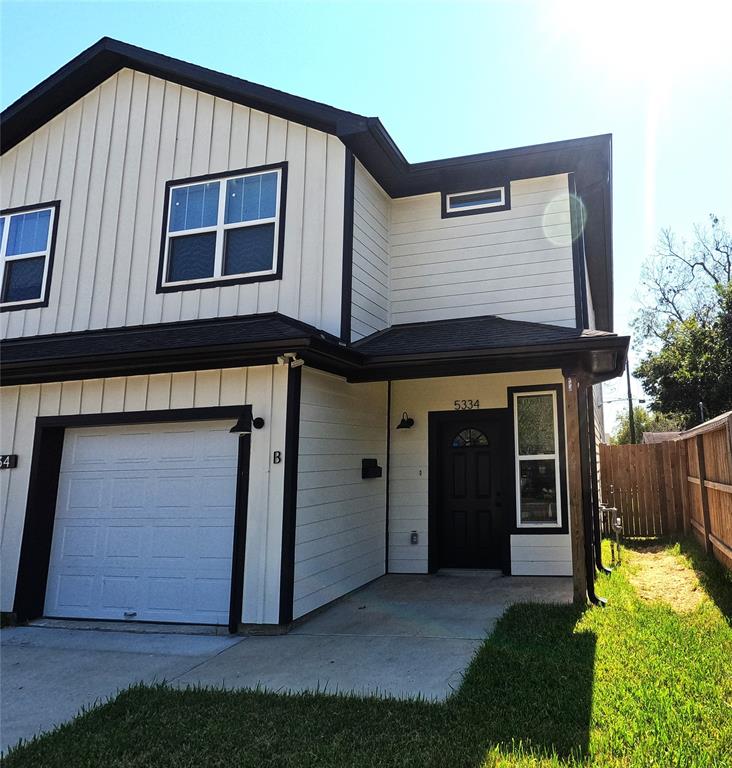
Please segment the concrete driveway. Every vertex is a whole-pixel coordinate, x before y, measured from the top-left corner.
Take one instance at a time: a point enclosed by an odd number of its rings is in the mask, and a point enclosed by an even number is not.
[[[137,681],[238,688],[259,685],[273,691],[319,690],[444,699],[458,687],[472,656],[510,603],[518,602],[572,602],[571,578],[502,577],[498,573],[449,571],[430,576],[387,575],[297,625],[289,634],[281,636],[217,636],[158,627],[131,627],[101,624],[69,626],[98,628],[66,628],[50,621],[48,626],[5,628],[0,633],[2,676],[0,711],[0,743],[3,749],[72,718],[81,709],[108,698]]]

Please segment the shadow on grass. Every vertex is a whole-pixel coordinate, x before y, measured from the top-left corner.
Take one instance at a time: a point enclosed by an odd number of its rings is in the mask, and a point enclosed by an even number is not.
[[[706,592],[715,603],[729,624],[732,625],[732,573],[728,570],[712,556],[706,554],[698,543],[689,537],[678,541],[681,554],[688,558]]]
[[[486,753],[495,745],[502,745],[504,754],[514,743],[522,756],[530,754],[580,758],[588,753],[596,645],[596,636],[592,632],[575,630],[585,610],[571,606],[555,606],[524,604],[513,606],[503,617],[489,641],[483,645],[466,673],[463,685],[447,706],[471,733],[465,740],[475,744],[475,766],[480,765]]]
[[[261,691],[179,690],[165,686],[132,687],[113,701],[12,752],[7,768],[31,766],[93,766],[100,755],[114,755],[113,766],[235,765],[239,768],[341,768],[345,765],[366,768],[477,768],[483,765],[533,765],[556,754],[558,764],[588,755],[596,640],[594,633],[576,631],[583,611],[570,606],[520,605],[510,607],[467,669],[462,687],[444,703],[308,693],[285,695]]]

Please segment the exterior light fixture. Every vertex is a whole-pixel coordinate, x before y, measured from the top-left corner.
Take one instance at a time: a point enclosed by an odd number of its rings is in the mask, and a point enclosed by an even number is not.
[[[265,422],[262,417],[251,418],[251,413],[249,410],[245,410],[240,415],[235,425],[230,429],[230,433],[251,433],[253,427],[256,429],[260,429],[264,426]]]
[[[395,429],[410,429],[414,424],[414,418],[409,417],[406,411],[404,411],[400,422]]]

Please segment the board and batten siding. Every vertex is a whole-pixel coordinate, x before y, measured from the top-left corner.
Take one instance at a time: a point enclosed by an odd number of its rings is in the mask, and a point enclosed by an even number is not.
[[[392,201],[360,162],[356,160],[354,184],[354,210],[351,325],[352,329],[351,337],[354,341],[388,327],[390,323],[389,260],[389,233]]]
[[[344,379],[305,367],[303,371],[301,400],[296,527],[294,599],[293,617],[297,618],[365,584],[383,574],[385,567],[387,386],[383,383],[348,384]],[[375,479],[361,479],[362,458],[375,458],[384,470],[384,477]]]
[[[453,411],[455,399],[479,399],[481,409],[508,408],[508,387],[531,385],[560,384],[564,381],[560,370],[537,371],[449,377],[392,382],[389,491],[390,495],[389,520],[389,573],[426,573],[428,569],[429,412]],[[538,574],[571,575],[570,534],[533,535],[524,533],[511,536],[511,567],[513,575],[533,575]],[[395,427],[403,410],[415,421],[413,428],[399,430]],[[417,546],[410,543],[410,531],[417,531],[419,540]]]
[[[1,313],[0,332],[6,338],[278,311],[336,335],[340,334],[345,158],[345,148],[337,137],[130,69],[120,70],[0,158],[0,192],[2,209],[60,199],[59,225],[48,307]],[[166,181],[263,165],[288,161],[285,233],[282,280],[158,294],[156,290]]]
[[[554,176],[512,181],[510,186],[511,210],[442,219],[439,193],[393,200],[391,217],[391,324],[398,324],[493,314],[509,319],[575,326],[575,305],[568,180],[567,173]]]
[[[284,451],[287,383],[287,368],[283,366],[256,366],[258,367],[159,374],[2,387],[0,391],[1,452],[18,454],[18,468],[0,473],[0,507],[2,511],[2,538],[0,542],[1,611],[12,611],[26,507],[36,417],[160,410],[251,404],[255,416],[264,417],[266,428],[252,432],[243,607],[243,622],[248,623],[277,623],[279,619],[279,596],[283,498],[284,464],[274,465],[270,460],[273,450]]]

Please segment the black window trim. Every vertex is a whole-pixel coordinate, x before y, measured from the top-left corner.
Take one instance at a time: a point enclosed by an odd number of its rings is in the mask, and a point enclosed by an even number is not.
[[[190,290],[203,290],[209,288],[281,280],[283,271],[286,200],[288,161],[281,162],[178,179],[171,179],[166,182],[162,223],[162,229],[156,289],[156,293],[171,293]],[[261,173],[280,169],[280,203],[278,215],[278,235],[275,249],[276,269],[272,274],[251,276],[244,275],[184,284],[166,285],[164,278],[165,256],[168,233],[168,219],[171,188],[251,174]]]
[[[482,185],[472,185],[474,186],[459,189],[441,190],[441,219],[463,216],[476,215],[483,215],[511,209],[511,203],[510,180],[506,179],[501,179]],[[447,198],[452,195],[465,194],[495,189],[503,187],[504,195],[504,201],[502,205],[489,206],[467,210],[448,210],[447,203]]]
[[[45,276],[45,287],[40,299],[14,304],[3,304],[1,300],[5,284],[0,285],[0,312],[17,311],[47,307],[49,303],[55,252],[61,203],[59,199],[47,202],[27,205],[0,210],[0,216],[11,216],[16,214],[52,208],[54,210],[50,243],[46,257],[47,261]],[[4,284],[4,271],[2,271],[2,279]]]

